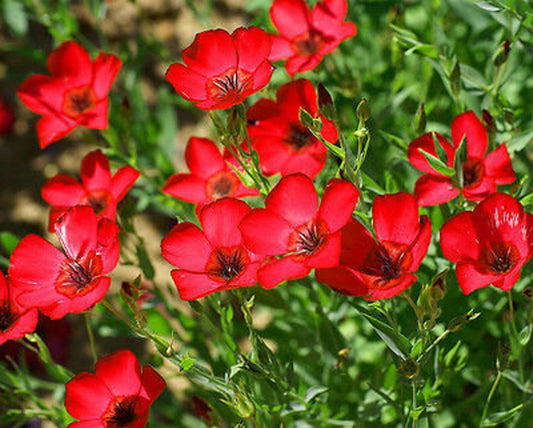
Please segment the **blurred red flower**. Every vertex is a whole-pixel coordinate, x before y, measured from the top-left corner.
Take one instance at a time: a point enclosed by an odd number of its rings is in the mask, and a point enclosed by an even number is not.
[[[24,81],[18,88],[17,93],[25,105],[32,111],[43,116],[37,123],[37,132],[41,148],[45,148],[50,144],[66,136],[78,125],[96,129],[106,129],[108,125],[107,113],[108,109],[108,93],[122,64],[121,60],[113,55],[101,52],[93,62],[85,49],[74,41],[68,41],[63,43],[50,54],[47,61],[47,66],[51,76],[39,74],[31,76]]]
[[[318,116],[322,119],[323,127],[321,131],[322,136],[330,143],[335,143],[338,137],[335,125],[318,113],[316,92],[311,82],[305,78],[287,83],[279,88],[276,95],[276,101],[263,98],[247,110],[248,130],[253,148],[257,151],[262,171],[267,176],[281,173],[281,177],[300,172],[312,178],[320,172],[326,163],[327,155],[327,149],[322,142],[312,135],[310,131],[300,122],[299,117],[300,108],[304,109],[314,117]]]
[[[9,278],[5,278],[2,272],[0,272],[0,346],[7,341],[22,338],[26,333],[30,333],[34,331],[36,327],[38,319],[38,310],[25,308],[18,303],[16,299],[20,291],[11,285]]]
[[[77,205],[87,205],[92,207],[98,218],[104,217],[114,221],[116,216],[117,203],[122,199],[140,175],[138,171],[129,166],[120,167],[113,176],[111,173],[108,159],[99,149],[86,155],[83,159],[81,165],[81,182],[70,176],[63,174],[58,174],[46,181],[41,190],[42,196],[45,201],[52,205],[49,222],[49,231],[54,232],[54,222],[70,207]]]
[[[247,215],[239,226],[246,246],[253,252],[267,256],[281,256],[281,258],[271,257],[267,260],[258,272],[258,278],[261,285],[266,288],[271,288],[286,280],[306,277],[313,268],[324,268],[336,266],[339,261],[341,242],[341,230],[351,218],[359,195],[354,185],[344,180],[332,179],[325,188],[320,207],[318,207],[318,196],[311,179],[302,174],[293,174],[282,179],[265,199],[265,208],[256,208]]]
[[[150,407],[162,392],[166,386],[164,379],[153,369],[149,366],[141,367],[135,355],[130,350],[121,350],[99,359],[95,366],[95,374],[88,372],[83,372],[76,375],[66,384],[65,407],[68,413],[80,421],[69,424],[68,428],[87,427],[118,427],[141,428],[145,426],[148,419]]]
[[[0,98],[0,136],[8,134],[11,132],[15,119],[15,115],[12,109]]]
[[[462,140],[466,138],[466,158],[462,167],[462,173],[463,185],[462,192],[465,198],[475,201],[480,201],[490,194],[497,191],[497,185],[512,183],[515,179],[515,174],[505,143],[501,144],[498,148],[485,156],[488,145],[488,137],[487,132],[480,121],[471,110],[457,116],[451,123],[452,145],[441,135],[437,133],[427,133],[414,140],[409,144],[408,153],[409,160],[414,167],[426,173],[416,181],[414,193],[419,205],[425,206],[441,204],[453,199],[459,195],[460,191],[453,179],[439,172],[432,167],[420,149],[438,158],[433,135],[438,140],[448,159],[442,159],[449,167],[453,168],[456,151]]]
[[[197,107],[204,110],[225,109],[243,102],[245,98],[263,88],[269,81],[274,68],[268,60],[271,49],[271,42],[269,36],[262,30],[256,27],[242,28],[237,29],[231,34],[221,29],[207,31],[197,34],[192,44],[181,52],[185,65],[177,63],[171,65],[166,73],[166,78],[183,98],[194,103]]]
[[[182,173],[172,175],[164,185],[162,192],[177,198],[197,205],[196,210],[197,216],[205,205],[223,197],[241,198],[247,196],[258,196],[259,192],[254,188],[245,187],[219,151],[214,142],[206,138],[191,137],[185,151],[185,161],[191,172],[190,174]]]
[[[457,265],[456,272],[459,285],[465,294],[469,294],[473,291],[491,284],[505,291],[509,291],[519,278],[522,266],[530,260],[533,254],[533,214],[525,213],[523,207],[517,199],[502,193],[494,193],[476,206],[473,211],[459,213],[447,221],[443,226],[440,233],[440,239],[442,251],[445,257]]]
[[[224,198],[210,204],[203,208],[200,214],[200,221],[203,231],[192,223],[188,222],[181,223],[176,226],[166,235],[161,244],[162,255],[170,263],[178,268],[171,273],[181,298],[185,300],[198,299],[214,292],[238,287],[253,286],[257,281],[257,271],[263,258],[249,251],[244,245],[238,226],[244,216],[250,212],[250,207],[244,202],[230,198]]]
[[[99,221],[91,207],[75,206],[64,213],[55,223],[55,231],[66,254],[63,253],[50,243],[37,235],[29,235],[22,239],[12,253],[10,261],[9,274],[15,288],[21,289],[17,301],[22,307],[39,309],[42,313],[53,319],[59,319],[70,313],[83,312],[102,299],[110,286],[111,279],[105,275],[113,270],[118,262],[120,249],[118,235],[119,229],[116,224],[104,218]]]
[[[271,19],[280,35],[271,35],[272,43],[272,49],[270,60],[275,61],[288,58],[285,65],[288,73],[292,76],[297,73],[311,70],[319,64],[323,57],[333,51],[343,40],[355,36],[358,31],[354,23],[344,22],[347,12],[347,0],[324,0],[317,2],[312,11],[304,0],[274,0],[270,10]]]
[[[372,214],[376,240],[372,235],[361,223],[353,219],[342,231],[342,246],[339,266],[331,269],[317,269],[316,274],[317,280],[344,294],[356,296],[364,296],[368,300],[374,300],[393,297],[412,285],[418,278],[411,272],[416,272],[427,252],[431,237],[431,224],[427,216],[419,216],[416,201],[411,194],[402,192],[394,194],[375,197]]]

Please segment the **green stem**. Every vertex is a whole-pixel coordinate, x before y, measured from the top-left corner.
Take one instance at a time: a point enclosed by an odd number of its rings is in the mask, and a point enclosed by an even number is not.
[[[479,427],[482,427],[487,415],[492,398],[497,388],[502,376],[501,372],[499,369],[499,364],[497,364],[498,368],[498,370],[496,378],[489,392],[489,394],[485,403],[481,417],[479,425]]]
[[[89,339],[91,351],[92,359],[93,357],[93,361],[96,365],[97,359],[98,361],[97,355],[94,337],[92,329],[90,322],[90,313],[86,312],[84,315],[87,332]]]

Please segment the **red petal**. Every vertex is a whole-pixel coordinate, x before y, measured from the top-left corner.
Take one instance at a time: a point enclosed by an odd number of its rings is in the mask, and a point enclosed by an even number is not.
[[[286,220],[271,212],[265,209],[258,208],[251,211],[242,221],[239,226],[245,244],[248,249],[254,253],[266,255],[280,255],[286,253],[290,236],[293,230]]]
[[[282,177],[297,173],[301,173],[313,180],[324,167],[327,160],[327,149],[319,142],[319,147],[323,147],[324,149],[323,153],[316,154],[310,153],[314,146],[310,146],[305,150],[301,150],[299,154],[294,154],[286,159],[285,163],[281,169],[281,173]]]
[[[102,263],[102,274],[106,274],[112,271],[117,265],[120,255],[120,242],[119,238],[120,228],[112,221],[106,218],[102,218],[98,221],[97,236],[97,254],[100,255]]]
[[[337,291],[344,294],[352,296],[366,296],[370,291],[366,285],[357,277],[351,269],[345,266],[338,266],[338,267],[326,269],[317,269],[315,272],[316,280],[325,284]]]
[[[205,31],[197,34],[192,44],[187,48],[182,51],[183,60],[188,67],[206,76],[216,76],[237,65],[238,60],[234,43],[232,38],[228,32],[221,29]]]
[[[126,194],[140,176],[140,172],[133,168],[129,166],[124,166],[117,170],[115,174],[112,176],[111,181],[109,188],[110,191],[113,195],[116,201],[120,201]]]
[[[404,192],[394,194],[381,196],[377,196],[374,201],[372,211],[373,222],[377,240],[381,242],[387,241],[407,245],[411,245],[419,233],[420,225],[419,220],[418,207],[414,198],[411,194]]]
[[[410,252],[412,256],[412,261],[411,265],[408,269],[408,271],[413,272],[417,270],[425,256],[427,252],[432,236],[431,223],[428,217],[424,215],[420,219],[420,223],[419,232],[410,249]]]
[[[464,137],[466,138],[467,157],[471,157],[481,159],[484,157],[487,150],[488,140],[488,136],[486,130],[480,121],[472,111],[468,111],[458,116],[453,120],[451,125],[452,141],[455,148],[457,148]]]
[[[90,57],[86,50],[80,45],[73,41],[67,41],[58,46],[49,56],[47,62],[47,66],[53,78],[59,78],[64,81],[69,88],[87,85],[91,83],[93,71],[93,65]]]
[[[269,37],[265,31],[255,26],[245,28],[241,27],[236,29],[231,35],[234,40],[238,58],[238,68],[246,71],[253,72],[269,57],[271,50],[272,43]]]
[[[251,209],[245,202],[231,198],[222,198],[208,205],[201,210],[200,221],[206,237],[213,247],[228,247],[241,245],[242,239],[238,226],[242,219],[249,213]]]
[[[339,263],[341,248],[341,234],[340,231],[328,236],[325,242],[319,252],[310,256],[305,259],[305,266],[312,268],[329,268],[337,266]]]
[[[85,420],[77,422],[73,422],[68,425],[67,428],[100,428],[102,427],[100,418],[96,419],[93,419]]]
[[[511,184],[515,179],[515,173],[505,144],[501,144],[498,148],[488,154],[484,161],[486,175],[494,179],[496,184]]]
[[[458,283],[465,295],[469,294],[475,290],[485,287],[499,280],[502,277],[498,275],[492,275],[483,273],[476,269],[475,265],[471,263],[457,263],[456,272]]]
[[[38,114],[45,115],[53,115],[62,111],[62,109],[66,87],[64,83],[60,80],[44,75],[37,74],[29,77],[20,84],[17,90],[17,94],[25,105],[32,111]]]
[[[410,163],[419,170],[434,176],[441,177],[445,177],[435,170],[429,163],[421,151],[422,150],[434,156],[438,157],[434,142],[433,135],[437,138],[445,152],[448,159],[440,159],[451,167],[455,156],[455,151],[451,144],[444,137],[438,133],[431,133],[431,132],[422,135],[411,142],[408,148],[408,158]]]
[[[270,34],[270,37],[272,42],[272,46],[271,53],[269,57],[269,61],[276,61],[288,58],[294,54],[290,41],[278,35]]]
[[[347,0],[323,0],[318,2],[313,10],[313,19],[318,14],[319,16],[323,15],[330,19],[334,19],[338,21],[342,21],[345,19],[347,12]],[[314,24],[316,24],[320,21],[313,21]],[[321,26],[316,28],[322,28]]]
[[[496,192],[497,188],[493,178],[485,176],[477,186],[473,187],[463,187],[463,194],[465,198],[474,201],[481,201],[491,194]]]
[[[254,93],[258,91],[268,84],[272,75],[274,68],[268,60],[264,60],[255,71],[253,75],[253,86],[247,90],[244,91],[241,95],[243,98]]]
[[[459,190],[454,187],[453,186],[450,178],[441,178],[428,175],[424,175],[417,180],[415,184],[414,195],[419,206],[425,206],[440,205],[453,199],[459,195]]]
[[[187,165],[192,173],[197,176],[206,179],[213,175],[215,173],[226,168],[225,162],[221,153],[212,140],[205,138],[191,137],[188,142],[185,152],[185,160]]]
[[[65,407],[68,413],[75,418],[80,419],[87,419],[100,418],[105,412],[109,404],[114,397],[105,385],[96,375],[87,372],[83,372],[78,374],[65,384]]]
[[[303,174],[295,174],[283,178],[269,194],[266,199],[265,203],[266,209],[278,215],[288,221],[290,225],[295,228],[309,221],[314,218],[317,212],[318,204],[318,199],[316,191],[311,180]]]
[[[315,89],[311,81],[304,79],[299,79],[285,84],[279,88],[276,94],[277,102],[283,110],[284,114],[294,120],[299,122],[299,113],[300,107],[309,112],[312,116],[316,116],[318,111],[317,102],[317,97]]]
[[[46,181],[41,190],[42,198],[51,205],[64,207],[71,206],[78,204],[85,194],[84,190],[80,183],[74,178],[64,174],[58,174]]]
[[[91,207],[85,206],[76,206],[71,208],[56,221],[55,226],[55,230],[60,242],[67,254],[72,259],[76,259],[88,253],[96,248],[97,238],[97,222],[96,215]]]
[[[303,278],[309,274],[311,270],[302,263],[296,262],[289,256],[279,259],[275,259],[258,270],[258,278],[261,286],[268,289],[275,287],[282,282],[287,280]]]
[[[18,315],[18,317],[14,323],[6,329],[0,330],[0,346],[8,340],[15,340],[24,337],[27,333],[31,333],[35,331],[37,325],[38,317],[38,311],[35,309],[30,309],[26,311],[22,310]],[[13,299],[14,306],[17,307],[19,306],[17,302]]]
[[[107,97],[113,83],[122,65],[122,61],[114,55],[105,53],[100,53],[94,61],[93,70],[92,87],[98,99],[101,99]]]
[[[184,201],[196,204],[206,201],[208,198],[206,192],[206,180],[190,174],[173,174],[167,181],[162,189],[162,192]]]
[[[312,56],[293,56],[288,59],[285,65],[286,69],[288,73],[292,78],[296,73],[300,73],[311,70],[317,66],[321,61],[324,56],[320,54],[316,54]]]
[[[506,292],[511,290],[516,283],[520,277],[520,270],[521,266],[515,266],[515,268],[506,274],[501,280],[494,283],[494,286],[501,289]]]
[[[195,272],[204,272],[206,264],[212,252],[212,248],[202,231],[195,225],[189,222],[184,222],[174,227],[163,239],[161,245],[162,256],[173,266]]]
[[[269,136],[252,138],[252,143],[255,150],[257,151],[261,168],[265,175],[271,176],[282,171],[286,163],[290,160],[291,156],[286,146],[281,142],[280,138]],[[293,170],[292,173],[297,172]]]
[[[238,277],[231,281],[227,284],[229,288],[242,287],[246,287],[255,285],[258,281],[258,275],[257,277],[258,269],[260,268],[262,259],[258,261],[250,263],[246,266],[244,270]]]
[[[72,132],[72,131],[77,125],[77,123],[67,116],[56,114],[57,115],[43,116],[37,123],[36,128],[40,147],[44,148],[56,141],[65,137]]]
[[[325,119],[321,114],[320,116],[323,124],[322,128],[320,132],[322,137],[327,141],[333,144],[338,141],[338,135],[337,130],[334,123],[332,121]],[[326,151],[328,151],[327,150],[321,142],[321,146],[323,146]]]
[[[278,32],[288,39],[292,39],[310,30],[310,24],[311,14],[308,5],[302,0],[274,0],[270,10],[270,16]]]
[[[182,300],[194,300],[213,293],[213,292],[218,291],[222,284],[209,278],[206,274],[189,272],[182,270],[174,270],[170,273],[176,285],[179,294]]]
[[[335,233],[347,224],[352,217],[352,214],[358,199],[359,194],[355,186],[351,183],[345,180],[337,179],[331,179],[328,183],[323,194],[318,216],[318,218],[322,220],[327,224],[330,233]]]
[[[107,129],[108,125],[108,113],[109,99],[105,98],[100,101],[91,109],[79,116],[77,120],[78,124],[92,129]]]
[[[166,78],[172,85],[178,94],[188,100],[203,100],[207,99],[206,85],[208,79],[203,75],[181,64],[176,63],[171,65],[168,69],[165,76]]]
[[[159,396],[166,387],[166,383],[164,379],[150,366],[144,366],[143,369],[141,381],[141,388],[139,392],[139,397],[147,400],[149,404],[153,403]]]
[[[369,253],[372,252],[377,245],[371,233],[358,221],[352,218],[341,231],[341,250],[340,263],[353,268],[357,270],[362,266]]]
[[[462,212],[449,219],[442,227],[440,233],[440,242],[443,254],[447,259],[455,263],[478,260],[481,252],[480,244],[474,223],[472,212]]]
[[[389,288],[381,289],[377,288],[370,292],[370,294],[364,299],[369,300],[377,300],[385,298],[390,298],[396,296],[404,290],[410,287],[417,279],[417,277],[411,274],[404,274],[402,278],[399,283]]]
[[[95,366],[95,374],[107,387],[115,397],[120,396],[126,396],[137,395],[141,386],[141,367],[135,355],[130,350],[121,350],[99,359]]]
[[[84,186],[87,191],[109,189],[111,181],[111,175],[108,158],[99,150],[97,150],[87,154],[82,160],[81,169],[81,178]]]

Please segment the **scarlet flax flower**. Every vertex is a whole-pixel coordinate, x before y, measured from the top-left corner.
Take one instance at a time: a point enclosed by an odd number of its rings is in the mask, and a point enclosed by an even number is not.
[[[319,116],[322,120],[323,126],[321,132],[324,139],[333,144],[337,141],[338,136],[334,123],[318,115],[317,98],[315,90],[311,82],[305,78],[287,83],[279,88],[276,95],[276,101],[263,98],[247,110],[248,130],[253,148],[257,151],[262,171],[267,176],[279,173],[284,176],[299,172],[313,178],[321,171],[327,161],[327,149],[321,141],[312,135],[310,131],[300,122],[299,117],[300,108],[306,110],[314,117]]]
[[[48,180],[43,186],[41,191],[43,199],[51,205],[49,227],[50,231],[54,231],[54,221],[70,207],[77,205],[86,205],[92,207],[98,218],[104,217],[114,221],[116,216],[117,203],[122,199],[140,175],[138,171],[129,166],[120,167],[113,176],[111,173],[108,159],[99,149],[86,155],[83,159],[81,165],[81,182],[70,176],[63,174],[58,174]]]
[[[456,264],[456,272],[459,285],[465,294],[469,294],[475,290],[491,284],[505,291],[509,291],[520,277],[520,270],[531,258],[533,254],[533,215],[525,212],[519,201],[508,195],[501,193],[494,193],[476,206],[473,211],[462,212],[449,219],[442,227],[440,235],[440,241],[443,254],[447,259]]]
[[[34,309],[29,309],[22,306],[16,300],[19,290],[12,287],[9,278],[6,279],[0,271],[0,345],[4,344],[6,341],[18,339],[24,337],[26,333],[32,333],[36,328],[38,317],[38,312]]]
[[[181,52],[185,65],[177,63],[171,65],[166,73],[166,78],[183,98],[194,103],[197,107],[204,110],[225,109],[243,102],[245,98],[263,88],[269,81],[274,68],[268,60],[271,49],[271,41],[267,34],[258,27],[241,28],[237,29],[231,34],[221,29],[207,31],[197,34],[192,44]]]
[[[286,280],[306,277],[313,268],[325,268],[338,265],[341,246],[341,230],[350,220],[359,195],[355,186],[345,180],[331,179],[326,188],[319,208],[317,193],[311,180],[303,174],[293,174],[282,179],[266,198],[265,207],[252,210],[243,220],[239,228],[242,233],[246,247],[255,253],[270,256],[258,272],[259,283],[266,288],[271,288]]]
[[[95,366],[95,374],[88,372],[82,372],[73,377],[65,386],[65,407],[68,413],[80,421],[69,424],[68,428],[96,427],[109,428],[141,428],[145,426],[149,416],[150,407],[162,392],[166,386],[164,379],[153,369],[149,366],[141,367],[135,355],[130,350],[121,350],[99,359]]]
[[[342,231],[342,246],[339,266],[331,269],[320,269],[315,272],[317,280],[344,294],[356,296],[364,296],[368,300],[374,300],[393,297],[412,285],[418,279],[413,273],[417,270],[426,254],[431,237],[431,225],[428,216],[419,216],[416,201],[410,193],[400,193],[376,197],[372,209],[373,224],[376,238],[358,221],[352,220]]]
[[[43,116],[37,123],[37,133],[41,149],[66,136],[78,125],[95,129],[106,129],[108,125],[107,115],[109,102],[108,93],[122,64],[121,60],[113,55],[101,52],[93,62],[85,49],[74,41],[68,41],[63,43],[50,54],[47,61],[47,66],[51,76],[39,74],[31,76],[20,85],[17,92],[23,103],[32,111]]]
[[[273,23],[280,35],[271,35],[272,41],[272,52],[269,58],[273,61],[289,58],[285,65],[288,73],[292,76],[297,73],[311,70],[319,64],[324,56],[333,51],[343,40],[355,36],[357,31],[355,24],[348,22],[344,22],[347,12],[347,0],[323,0],[318,2],[311,11],[305,0],[274,0],[270,10],[270,15]]]
[[[475,201],[480,201],[490,194],[497,191],[497,185],[512,183],[515,179],[515,173],[505,144],[501,144],[498,148],[485,156],[488,145],[488,137],[487,132],[480,121],[471,110],[458,116],[452,121],[451,128],[452,146],[443,135],[436,133],[427,133],[414,140],[409,144],[408,153],[409,160],[414,167],[426,173],[416,181],[414,193],[419,205],[425,206],[442,204],[457,197],[461,191],[465,198]],[[439,142],[446,155],[445,163],[452,169],[456,152],[462,140],[466,138],[466,158],[462,166],[462,178],[463,184],[462,191],[458,186],[456,177],[449,177],[439,172],[431,166],[421,150],[438,157],[433,135]]]
[[[53,319],[59,319],[70,313],[83,312],[101,300],[109,288],[111,279],[105,275],[113,270],[118,262],[119,252],[118,225],[105,218],[98,221],[93,209],[84,205],[68,209],[56,222],[54,227],[65,254],[50,243],[37,235],[29,235],[22,239],[11,255],[9,273],[13,286],[20,290],[17,301],[22,307],[39,309],[42,313]]]
[[[259,196],[257,189],[245,187],[227,163],[223,156],[213,142],[206,138],[193,137],[188,141],[185,153],[185,161],[191,172],[189,174],[181,173],[172,175],[164,185],[162,192],[177,198],[197,205],[196,211],[198,215],[203,207],[207,204],[223,197],[241,198],[247,196]]]
[[[192,223],[186,222],[178,224],[166,235],[161,244],[162,255],[170,263],[178,268],[171,273],[181,298],[185,300],[198,299],[214,292],[238,287],[253,286],[257,281],[257,271],[263,258],[251,252],[245,247],[238,226],[244,216],[250,212],[250,207],[244,202],[230,198],[223,198],[208,205],[201,210],[200,219],[203,231]]]

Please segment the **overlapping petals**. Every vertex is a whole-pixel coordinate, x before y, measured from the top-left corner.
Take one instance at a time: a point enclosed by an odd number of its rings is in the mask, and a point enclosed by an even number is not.
[[[54,142],[66,136],[78,125],[96,129],[105,129],[108,125],[107,113],[108,109],[108,93],[122,64],[119,58],[113,55],[101,52],[93,62],[85,49],[74,41],[68,41],[63,43],[50,54],[46,63],[51,75],[33,75],[28,78],[18,87],[17,94],[27,107],[34,112],[43,116],[37,123],[37,132],[41,149]]]
[[[533,214],[525,213],[519,201],[508,195],[501,193],[494,193],[474,208],[473,212],[462,212],[453,217],[444,224],[441,230],[440,238],[442,251],[445,257],[456,264],[456,272],[459,285],[465,294],[469,294],[473,291],[491,284],[505,291],[509,291],[519,278],[521,267],[531,259],[533,252]]]

